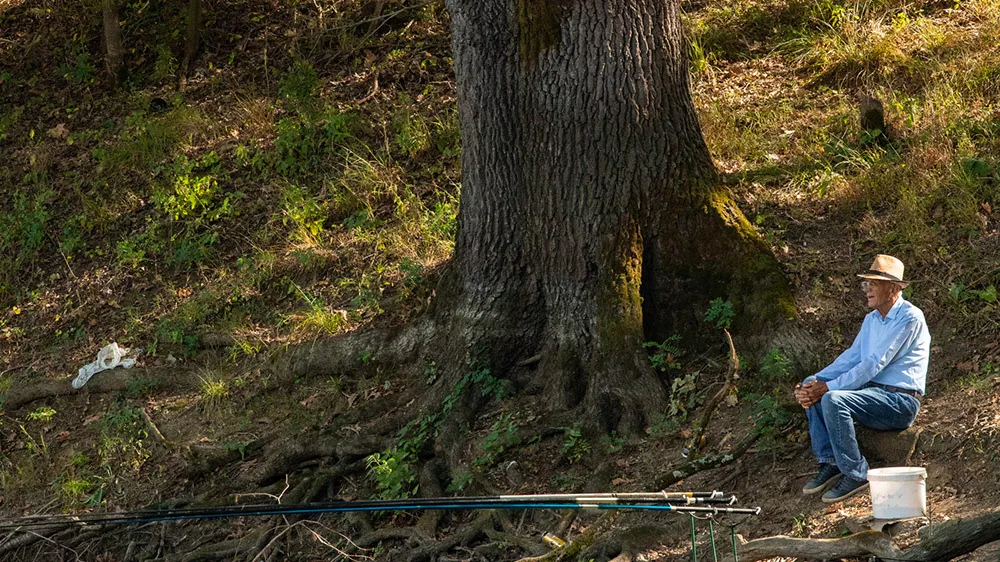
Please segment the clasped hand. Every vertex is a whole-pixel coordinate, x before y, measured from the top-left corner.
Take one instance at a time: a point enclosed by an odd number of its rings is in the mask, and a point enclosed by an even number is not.
[[[794,395],[797,402],[805,409],[820,401],[822,397],[829,390],[825,381],[813,381],[805,384],[797,384],[794,389]]]

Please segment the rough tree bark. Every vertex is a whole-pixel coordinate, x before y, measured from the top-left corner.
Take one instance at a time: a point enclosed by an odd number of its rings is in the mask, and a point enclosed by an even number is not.
[[[442,338],[445,351],[466,361],[488,359],[495,372],[504,373],[530,362],[535,370],[533,378],[555,409],[576,409],[603,428],[635,429],[662,406],[666,392],[642,353],[641,343],[689,326],[699,313],[694,302],[716,296],[730,297],[746,317],[764,321],[793,313],[785,279],[773,257],[720,184],[699,127],[689,92],[687,60],[677,0],[446,0],[453,20],[453,46],[463,144],[463,188],[454,261],[438,290],[436,319],[450,337]]]

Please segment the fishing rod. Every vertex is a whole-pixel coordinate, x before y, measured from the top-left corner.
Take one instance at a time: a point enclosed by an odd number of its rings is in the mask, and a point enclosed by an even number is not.
[[[420,498],[420,503],[425,505],[436,504],[501,503],[541,503],[547,502],[596,503],[611,503],[625,501],[635,503],[649,502],[687,505],[710,504],[734,505],[737,501],[736,497],[717,491],[712,492],[641,492],[508,495],[437,498]],[[52,515],[28,516],[49,519],[61,517],[87,518],[92,517],[112,517],[127,513],[132,516],[160,516],[168,513],[172,515],[197,516],[203,514],[233,513],[237,515],[262,508],[258,505],[245,504],[241,505],[213,506],[194,508],[147,509],[109,514],[91,513],[72,516]],[[352,506],[360,508],[381,507],[388,509],[411,505],[417,499],[392,499],[390,500],[335,501],[315,505],[326,507],[345,507]],[[271,507],[275,504],[264,504]]]
[[[761,508],[740,508],[677,504],[669,500],[648,498],[651,494],[636,494],[647,498],[622,499],[608,496],[615,494],[575,495],[577,500],[570,500],[565,494],[563,500],[545,500],[524,498],[543,498],[547,496],[497,496],[481,498],[433,498],[406,500],[341,501],[337,502],[290,505],[279,504],[228,506],[205,508],[133,511],[129,512],[34,516],[0,522],[0,530],[11,530],[60,524],[92,525],[101,524],[124,524],[197,519],[212,519],[233,517],[384,511],[504,509],[624,509],[664,511],[682,513],[733,514],[758,515]],[[696,499],[723,499],[706,497]]]

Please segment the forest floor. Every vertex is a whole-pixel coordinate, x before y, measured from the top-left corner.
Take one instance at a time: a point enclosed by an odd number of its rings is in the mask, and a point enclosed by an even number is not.
[[[369,428],[394,421],[439,374],[431,361],[414,378],[361,345],[343,372],[290,374],[275,370],[287,353],[347,335],[394,329],[425,313],[452,248],[460,184],[458,132],[446,10],[440,2],[272,2],[241,0],[207,5],[202,43],[182,90],[177,85],[183,49],[183,9],[166,2],[124,3],[120,13],[130,76],[115,92],[104,73],[99,8],[60,0],[0,0],[0,429],[0,516],[130,509],[179,500],[194,505],[262,499],[309,488],[309,478],[341,471],[305,499],[393,497],[420,492],[419,462],[396,455],[404,438],[370,441]],[[925,431],[911,464],[926,467],[931,521],[977,516],[1000,506],[1000,451],[999,236],[993,210],[1000,188],[1000,2],[992,1],[707,0],[684,5],[691,43],[693,93],[708,145],[725,181],[789,274],[803,327],[821,343],[828,360],[849,344],[866,311],[856,277],[878,252],[900,256],[915,282],[905,295],[924,310],[934,339],[926,398],[916,423]],[[443,494],[564,492],[637,490],[680,462],[700,405],[719,388],[728,366],[721,331],[718,348],[700,349],[681,338],[654,348],[666,380],[690,380],[643,436],[591,435],[572,424],[554,425],[536,396],[516,393],[491,402],[466,429],[465,467]],[[738,523],[741,536],[836,537],[868,527],[872,511],[868,494],[829,507],[799,490],[814,468],[803,417],[791,405],[790,388],[801,376],[778,348],[761,357],[743,357],[737,394],[713,419],[703,450],[724,452],[766,416],[772,431],[736,464],[695,474],[674,489],[724,489],[763,514]],[[180,522],[88,537],[64,549],[47,540],[4,552],[12,537],[0,534],[3,559],[180,559],[207,545],[262,541],[257,520]],[[316,524],[269,520],[268,553],[291,560],[328,559],[354,539],[377,537],[354,555],[394,560],[414,542],[377,531],[414,524],[415,515],[323,519]],[[505,530],[525,544],[478,537],[442,553],[440,560],[517,559],[562,521],[561,513],[532,512],[505,520]],[[666,526],[636,559],[685,561],[690,555],[690,520],[670,515],[628,515],[619,527]],[[101,373],[78,392],[69,382],[110,341],[142,350],[135,368]],[[891,143],[876,144],[859,127],[858,102],[865,93],[883,100]],[[449,515],[438,525],[438,539],[462,529],[473,515]],[[598,516],[584,511],[565,535],[571,539]],[[963,560],[998,560],[1000,548],[994,543]],[[297,455],[293,443],[312,443],[331,456]],[[381,452],[341,465],[351,447]],[[699,556],[708,556],[707,527],[698,523]]]

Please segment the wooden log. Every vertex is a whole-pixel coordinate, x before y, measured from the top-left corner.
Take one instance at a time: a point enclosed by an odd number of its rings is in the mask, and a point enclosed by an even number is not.
[[[904,552],[893,545],[889,536],[883,533],[871,530],[835,539],[801,539],[782,536],[768,537],[745,542],[740,549],[740,560],[752,561],[778,557],[793,557],[805,560],[814,559],[833,559],[870,556],[898,560],[946,562],[970,553],[987,544],[1000,540],[1000,511],[995,511],[975,518],[952,520],[922,528],[917,534],[921,541]]]
[[[803,559],[835,559],[849,557],[862,557],[872,555],[887,558],[901,558],[902,552],[891,543],[891,539],[886,535],[877,531],[870,530],[835,539],[807,539],[782,536],[767,537],[746,542],[739,548],[740,560],[745,562],[780,557],[791,557]]]

